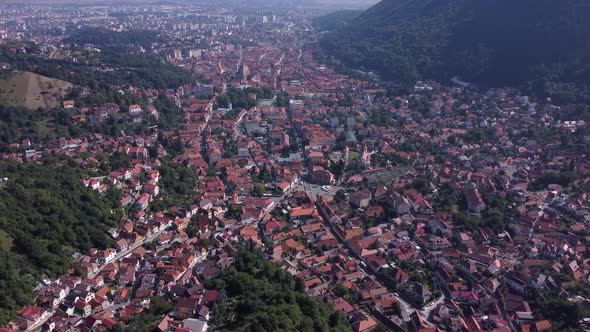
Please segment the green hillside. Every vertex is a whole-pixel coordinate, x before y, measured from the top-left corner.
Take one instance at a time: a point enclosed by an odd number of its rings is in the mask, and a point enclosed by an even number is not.
[[[445,80],[455,76],[484,85],[492,86],[522,84],[528,82],[530,86],[547,91],[559,89],[559,86],[545,86],[548,82],[561,84],[568,83],[587,85],[590,80],[590,26],[587,21],[590,16],[590,3],[583,0],[384,0],[344,26],[324,35],[321,42],[324,55],[333,56],[348,67],[378,71],[385,78],[391,80],[410,81],[426,78]]]
[[[265,259],[261,253],[242,250],[235,255],[235,263],[220,276],[207,282],[208,287],[219,290],[222,295],[223,300],[216,305],[217,314],[211,324],[212,330],[235,331],[321,331],[348,332],[352,330],[343,312],[339,311],[334,312],[331,305],[303,293],[303,284],[301,280],[297,281],[291,275]]]
[[[48,277],[55,278],[64,274],[71,266],[71,254],[77,251],[86,252],[90,247],[103,248],[111,247],[112,239],[108,234],[108,229],[115,226],[120,214],[111,212],[119,203],[118,194],[101,195],[80,184],[83,177],[83,171],[77,167],[65,165],[65,162],[51,158],[42,160],[39,164],[21,164],[11,161],[0,161],[0,178],[9,179],[0,189],[0,325],[5,324],[12,316],[14,311],[32,300],[32,288],[40,279]]]

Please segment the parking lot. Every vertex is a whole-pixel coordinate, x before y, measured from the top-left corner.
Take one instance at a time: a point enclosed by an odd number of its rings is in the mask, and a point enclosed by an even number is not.
[[[334,196],[338,190],[343,189],[343,187],[330,185],[331,186],[324,186],[310,183],[303,180],[300,180],[294,187],[295,191],[299,190],[308,192],[313,199],[316,199],[318,195],[327,195]]]

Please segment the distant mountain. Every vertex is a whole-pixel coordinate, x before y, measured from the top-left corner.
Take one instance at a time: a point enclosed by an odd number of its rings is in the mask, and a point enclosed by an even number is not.
[[[379,2],[378,0],[304,0],[303,3],[305,5],[310,5],[326,7],[337,8],[346,8],[365,9]]]
[[[316,28],[321,31],[328,31],[337,29],[342,28],[359,16],[363,12],[359,10],[343,10],[341,11],[334,12],[324,16],[314,18],[313,23]]]
[[[541,73],[552,79],[564,79],[586,83],[590,81],[590,23],[590,2],[581,0],[383,0],[344,26],[325,35],[321,43],[325,54],[335,57],[348,66],[379,71],[386,79],[401,80],[413,80],[417,78],[447,79],[455,75],[484,84],[514,84],[537,78]]]

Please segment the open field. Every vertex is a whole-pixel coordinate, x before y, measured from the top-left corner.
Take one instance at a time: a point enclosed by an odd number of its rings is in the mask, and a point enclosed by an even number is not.
[[[50,78],[29,72],[14,72],[5,75],[0,81],[0,101],[17,106],[22,106],[31,109],[36,109],[40,108],[52,109],[59,105],[61,100],[73,86],[71,83],[62,80]]]
[[[9,235],[9,234],[4,231],[5,230],[0,229],[0,250],[4,250],[9,253],[12,247],[13,240]]]

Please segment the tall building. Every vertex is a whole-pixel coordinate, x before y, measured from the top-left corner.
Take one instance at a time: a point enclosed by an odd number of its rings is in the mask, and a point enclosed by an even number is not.
[[[364,146],[363,144],[363,149],[361,158],[362,162],[365,167],[370,168],[371,164],[371,161],[369,152],[368,152],[366,144]]]
[[[200,58],[202,55],[202,50],[200,49],[191,49],[189,52],[189,57],[192,58]]]
[[[249,67],[245,64],[242,64],[239,71],[238,75],[240,75],[243,82],[247,82],[249,77],[250,73]]]
[[[174,59],[182,59],[182,54],[180,49],[174,49]]]

